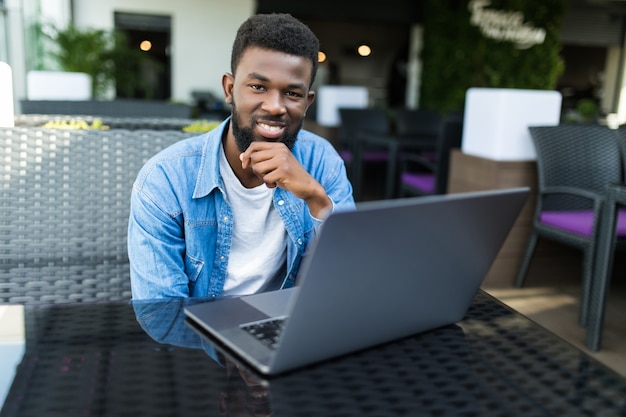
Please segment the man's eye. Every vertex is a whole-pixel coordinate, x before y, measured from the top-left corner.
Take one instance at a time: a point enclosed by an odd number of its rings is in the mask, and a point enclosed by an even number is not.
[[[291,97],[298,98],[302,97],[302,94],[294,91],[289,91],[285,94]]]
[[[252,85],[250,86],[253,90],[262,91],[264,90],[264,87],[262,85],[258,85],[258,84],[256,85]]]

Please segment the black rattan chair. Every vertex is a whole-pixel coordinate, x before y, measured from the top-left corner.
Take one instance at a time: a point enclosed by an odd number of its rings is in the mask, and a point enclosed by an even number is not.
[[[430,109],[416,109],[400,108],[395,110],[395,131],[397,136],[403,138],[415,138],[417,141],[422,140],[429,140],[436,141],[441,128],[442,118],[438,111]]]
[[[585,343],[589,349],[596,351],[600,349],[607,296],[612,275],[612,267],[616,243],[616,237],[626,237],[626,187],[622,185],[612,185],[608,188],[606,201],[603,208],[594,264],[594,271],[591,289],[588,323]]]
[[[623,238],[626,234],[626,171],[623,183],[610,185],[607,191],[606,201],[603,209],[594,264],[594,270],[591,291],[589,316],[585,343],[589,349],[596,351],[601,348],[603,327],[606,305],[606,301],[613,272],[613,261],[616,248],[624,246]],[[626,168],[626,125],[618,130],[624,166]]]
[[[403,161],[400,177],[400,196],[441,194],[445,194],[447,189],[450,151],[455,148],[460,148],[462,140],[463,126],[463,116],[455,114],[444,118],[437,139],[435,156],[430,157],[421,153],[406,153],[402,155]]]
[[[606,127],[595,125],[564,124],[557,126],[529,128],[536,151],[538,180],[537,199],[532,228],[527,247],[516,281],[516,286],[521,287],[524,283],[531,260],[539,237],[546,238],[580,249],[583,253],[582,290],[580,312],[580,324],[587,324],[594,259],[598,238],[600,213],[607,186],[622,181],[622,165],[616,132]]]
[[[348,168],[348,172],[353,186],[353,192],[355,199],[359,200],[361,189],[362,167],[365,164],[380,163],[387,163],[389,155],[387,148],[378,146],[366,147],[357,151],[357,146],[365,146],[358,143],[360,135],[369,134],[384,136],[389,135],[390,131],[390,124],[388,114],[384,109],[376,108],[340,108],[339,111],[341,120],[341,124],[339,128],[339,152],[345,163]]]
[[[25,128],[0,128],[0,158],[3,162],[3,173],[0,177],[0,208],[3,220],[0,225],[0,303],[18,303],[27,304],[77,302],[130,299],[130,277],[126,243],[131,189],[137,173],[146,160],[163,148],[194,134],[174,131],[138,130],[76,130]]]

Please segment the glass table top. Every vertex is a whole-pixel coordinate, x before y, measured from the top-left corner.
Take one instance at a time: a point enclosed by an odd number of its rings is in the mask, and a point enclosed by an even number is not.
[[[476,297],[465,319],[458,323],[314,365],[268,380],[249,370],[235,358],[215,346],[185,323],[182,306],[203,300],[171,300],[131,305],[127,302],[74,304],[24,307],[25,350],[0,416],[211,416],[216,415],[287,416],[626,416],[626,380],[567,343],[481,292]],[[138,323],[135,312],[155,315],[156,320]]]

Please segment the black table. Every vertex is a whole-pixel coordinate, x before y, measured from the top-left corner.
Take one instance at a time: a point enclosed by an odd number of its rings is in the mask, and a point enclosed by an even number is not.
[[[26,351],[0,416],[196,416],[243,415],[301,416],[626,416],[626,380],[572,346],[480,291],[463,322],[350,355],[267,380],[251,373],[215,348],[185,324],[181,307],[188,301],[173,300],[163,303],[144,303],[132,306],[127,303],[92,303],[25,307]],[[137,323],[135,311],[151,319]]]

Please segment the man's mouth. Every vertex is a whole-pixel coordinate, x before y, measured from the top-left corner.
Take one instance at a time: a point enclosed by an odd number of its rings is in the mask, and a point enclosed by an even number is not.
[[[283,134],[285,128],[285,124],[273,124],[261,122],[257,122],[257,130],[258,134],[264,138],[268,139],[273,140],[279,139]]]

